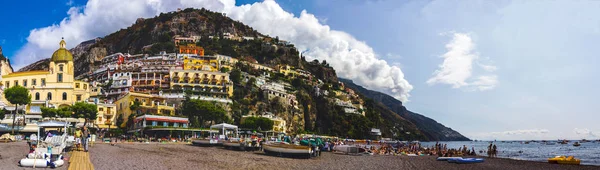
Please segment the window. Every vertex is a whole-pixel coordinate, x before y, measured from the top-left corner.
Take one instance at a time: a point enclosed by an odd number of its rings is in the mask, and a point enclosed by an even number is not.
[[[81,95],[76,95],[76,97],[77,101],[81,101]]]
[[[85,89],[87,89],[87,84],[84,84],[83,87]]]
[[[14,82],[16,87],[17,85],[18,87],[18,80],[16,80]]]
[[[99,108],[99,111],[103,111],[104,109],[103,108]]]
[[[187,128],[187,124],[185,122],[182,127],[185,128]]]
[[[63,82],[63,74],[62,73],[58,73],[57,77],[57,81],[59,82]]]
[[[169,122],[168,124],[168,122],[163,122],[163,126],[166,127],[168,127]]]
[[[35,86],[37,85],[36,79],[32,79],[32,85]]]
[[[46,84],[45,78],[42,78],[41,81],[41,85],[43,86],[47,85]]]
[[[10,83],[11,82],[7,81],[4,83],[6,84],[6,88],[9,88],[10,84]]]
[[[80,83],[76,83],[75,86],[75,88],[80,88]]]
[[[27,80],[23,80],[23,86],[26,87],[27,87]]]
[[[173,127],[179,127],[179,124],[178,123],[174,123]]]
[[[98,120],[101,121],[102,121],[102,117],[99,117]]]
[[[63,70],[63,65],[59,65],[59,71],[62,72]]]
[[[62,100],[67,100],[67,93],[65,92],[63,92],[62,96]]]
[[[52,94],[53,93],[49,92],[48,91],[47,100],[52,100]]]
[[[156,121],[152,121],[152,126],[157,126],[158,124],[158,122]]]
[[[36,92],[35,96],[35,100],[40,100],[40,96],[39,92]]]

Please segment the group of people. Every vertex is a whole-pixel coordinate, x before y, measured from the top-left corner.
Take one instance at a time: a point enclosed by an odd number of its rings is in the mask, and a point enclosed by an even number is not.
[[[81,148],[83,146],[84,151],[87,152],[88,152],[88,145],[90,136],[91,136],[89,131],[87,127],[82,127],[84,128],[78,128],[76,129],[74,137],[75,137],[75,144],[77,149]]]
[[[488,145],[488,149],[487,151],[488,157],[497,157],[497,146],[494,144],[490,143],[489,147]]]

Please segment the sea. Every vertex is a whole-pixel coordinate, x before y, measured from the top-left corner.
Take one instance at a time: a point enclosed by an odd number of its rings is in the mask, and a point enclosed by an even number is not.
[[[571,141],[567,144],[560,144],[555,141],[541,142],[539,141],[526,143],[526,141],[468,141],[464,142],[439,142],[447,145],[447,148],[452,148],[457,149],[465,145],[467,146],[469,150],[473,147],[478,155],[483,156],[487,156],[487,148],[491,142],[496,145],[498,151],[497,156],[503,158],[532,161],[547,162],[547,159],[553,157],[561,155],[569,156],[573,156],[576,158],[581,160],[581,164],[590,165],[596,165],[600,166],[600,142],[596,141],[591,141],[582,143],[580,142],[581,145],[577,147],[572,144],[576,141]],[[436,142],[421,142],[421,147],[434,147]],[[484,151],[481,154],[480,151]]]

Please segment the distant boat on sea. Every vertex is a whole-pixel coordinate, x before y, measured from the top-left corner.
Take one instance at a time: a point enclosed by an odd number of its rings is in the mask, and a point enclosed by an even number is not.
[[[572,145],[576,147],[577,147],[581,145],[579,142],[576,142]]]

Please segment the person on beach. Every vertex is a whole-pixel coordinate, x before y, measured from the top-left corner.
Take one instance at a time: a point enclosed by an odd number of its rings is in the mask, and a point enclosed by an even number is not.
[[[494,143],[492,150],[492,157],[496,157],[497,155],[497,148],[495,144]]]
[[[488,147],[487,153],[488,157],[491,157],[491,154],[492,150],[491,152],[492,146],[491,142],[490,145]]]
[[[81,141],[82,133],[80,128],[77,128],[76,132],[75,132],[76,148],[78,151],[81,147]]]
[[[88,141],[90,134],[87,128],[88,127],[83,127],[82,137],[81,141],[82,139],[82,142],[84,149],[85,152],[88,152],[88,143],[89,143]]]

